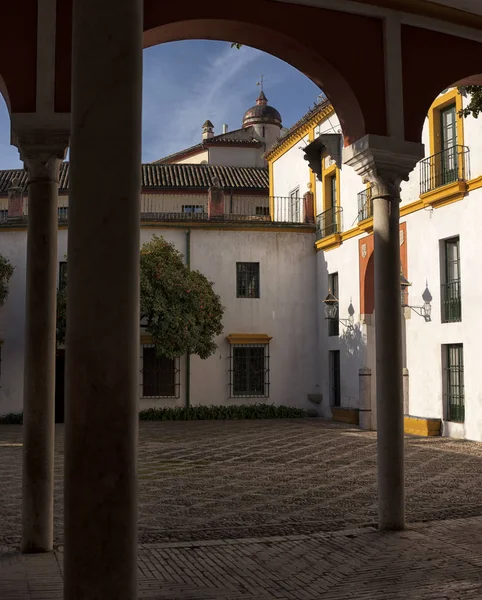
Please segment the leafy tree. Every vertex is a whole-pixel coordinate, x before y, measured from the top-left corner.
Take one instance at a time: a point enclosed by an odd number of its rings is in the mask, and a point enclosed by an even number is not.
[[[482,113],[482,86],[474,85],[467,86],[459,87],[459,91],[463,94],[470,94],[470,99],[469,104],[458,113],[464,117],[471,115],[476,119],[481,111]]]
[[[8,287],[9,281],[13,273],[14,269],[9,260],[4,257],[0,254],[0,306],[3,305],[8,295]]]
[[[146,323],[146,329],[151,335],[158,355],[173,359],[186,353],[198,355],[204,360],[216,351],[215,336],[222,333],[222,318],[224,311],[220,297],[214,292],[212,283],[198,271],[191,271],[184,263],[182,254],[171,244],[167,243],[162,237],[154,236],[151,240],[143,245],[141,251],[141,273],[140,277],[141,301],[141,317]]]
[[[162,237],[154,236],[151,240],[142,246],[140,257],[140,293],[141,321],[146,323],[146,331],[151,334],[158,356],[173,358],[189,353],[198,355],[205,360],[216,351],[215,336],[223,333],[222,320],[224,312],[220,297],[214,292],[212,283],[198,271],[191,271],[184,263],[183,256],[173,245],[166,242]],[[65,342],[66,309],[66,282],[60,282],[57,298],[57,345]]]

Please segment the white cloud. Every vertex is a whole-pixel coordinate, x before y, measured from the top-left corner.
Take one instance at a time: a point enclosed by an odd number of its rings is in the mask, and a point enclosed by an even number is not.
[[[207,62],[191,80],[188,84],[177,87],[171,82],[171,97],[164,107],[169,113],[169,120],[161,130],[148,133],[149,139],[144,139],[145,160],[153,160],[197,143],[201,138],[201,125],[207,119],[211,119],[217,128],[216,133],[220,133],[220,124],[228,120],[227,117],[235,112],[241,116],[247,107],[243,103],[243,94],[246,90],[241,77],[242,71],[249,65],[260,58],[261,52],[249,47],[243,47],[239,50],[233,49],[228,45],[223,44],[221,52],[207,59]],[[241,127],[240,122],[233,125],[231,129]],[[162,107],[157,104],[157,115]],[[146,105],[152,101],[146,98]],[[150,119],[146,119],[146,125]],[[181,100],[176,104],[177,99]]]

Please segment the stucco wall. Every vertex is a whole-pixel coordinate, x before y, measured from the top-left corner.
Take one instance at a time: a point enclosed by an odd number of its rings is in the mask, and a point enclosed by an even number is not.
[[[224,147],[209,147],[209,164],[244,167],[264,167],[266,163],[263,157],[265,151],[264,147],[258,148],[244,147]]]
[[[239,231],[219,231],[207,228],[191,231],[191,267],[201,271],[213,282],[226,308],[223,335],[217,340],[218,350],[214,356],[204,361],[196,357],[191,357],[191,404],[212,404],[241,403],[263,401],[307,407],[307,394],[317,392],[316,352],[317,348],[316,321],[316,288],[314,238],[313,234]],[[11,281],[9,298],[0,311],[0,337],[3,341],[0,386],[0,414],[21,410],[23,401],[23,367],[25,316],[26,231],[11,231],[4,229],[0,232],[1,252],[15,265],[15,273]],[[265,333],[273,338],[270,345],[270,398],[237,399],[229,398],[229,345],[225,338],[230,333]],[[236,261],[260,263],[260,299],[236,299]],[[182,226],[169,228],[141,228],[141,244],[157,233],[176,246],[182,253],[186,252],[186,228]],[[181,357],[179,399],[140,399],[140,407],[183,405],[185,401],[185,358]],[[58,240],[58,262],[64,260],[67,253],[67,230],[60,230]]]

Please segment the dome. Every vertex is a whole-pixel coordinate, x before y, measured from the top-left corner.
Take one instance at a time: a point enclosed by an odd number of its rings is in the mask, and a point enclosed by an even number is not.
[[[246,128],[252,125],[259,124],[273,124],[281,127],[282,118],[279,112],[275,108],[268,105],[267,103],[267,99],[263,91],[261,91],[258,97],[255,105],[247,110],[243,118],[243,128]]]

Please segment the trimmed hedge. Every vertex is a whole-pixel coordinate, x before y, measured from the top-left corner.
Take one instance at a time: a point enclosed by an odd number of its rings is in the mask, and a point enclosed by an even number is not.
[[[23,424],[23,413],[21,412],[19,413],[10,413],[2,415],[0,415],[0,424]]]
[[[152,408],[140,411],[139,420],[149,421],[214,420],[259,419],[302,418],[307,417],[306,411],[295,407],[270,404],[258,403],[249,405],[209,406],[200,405],[192,406],[187,409],[183,407],[170,407]],[[10,413],[0,416],[0,424],[23,424],[23,413]]]
[[[220,420],[243,419],[268,419],[291,418],[302,418],[307,416],[305,410],[283,405],[277,406],[270,404],[259,403],[248,405],[238,405],[220,406],[214,405],[208,406],[200,405],[192,406],[187,409],[184,407],[167,407],[146,409],[141,411],[139,416],[140,420],[162,421],[175,420]]]

